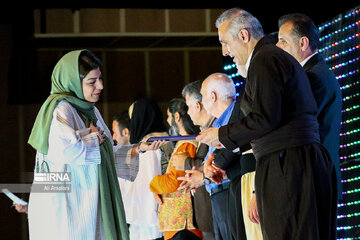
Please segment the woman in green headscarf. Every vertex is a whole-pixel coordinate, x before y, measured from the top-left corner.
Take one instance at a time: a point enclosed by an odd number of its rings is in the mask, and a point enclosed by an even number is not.
[[[111,134],[95,105],[99,98],[103,87],[102,75],[100,69],[101,61],[88,50],[71,51],[64,55],[55,66],[52,75],[52,81],[51,94],[42,106],[38,114],[29,139],[29,144],[37,150],[34,182],[29,201],[29,224],[30,238],[35,240],[44,239],[84,239],[88,240],[95,239],[129,239],[128,234],[122,200],[114,165],[114,159],[113,144]],[[37,181],[38,173],[44,172],[69,172],[71,178],[71,182],[54,182],[45,186]]]

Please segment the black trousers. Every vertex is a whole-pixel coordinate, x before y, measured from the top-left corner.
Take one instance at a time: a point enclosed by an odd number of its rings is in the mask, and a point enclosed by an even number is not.
[[[211,196],[212,211],[213,217],[214,230],[215,238],[217,240],[233,240],[230,230],[228,219],[228,205],[229,189],[227,189],[212,195]]]
[[[198,236],[191,232],[185,229],[183,230],[182,230],[176,233],[170,240],[201,240]]]
[[[264,240],[335,240],[336,236],[337,202],[336,174],[334,166],[326,149],[321,144],[311,144],[298,147],[291,148],[269,154],[258,159],[256,168],[255,187],[258,209]]]
[[[239,176],[232,180],[231,181],[229,191],[228,215],[229,219],[229,224],[230,230],[232,234],[233,239],[238,240],[246,240],[246,234],[244,222],[243,217],[242,205],[241,192],[241,175],[239,175]]]

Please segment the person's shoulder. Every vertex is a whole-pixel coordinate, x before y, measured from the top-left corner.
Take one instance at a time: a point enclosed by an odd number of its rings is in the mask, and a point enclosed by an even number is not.
[[[269,43],[264,43],[266,44],[261,44],[261,46],[254,49],[253,57],[252,57],[250,65],[258,67],[264,67],[270,65],[272,65],[280,61],[281,62],[288,62],[288,58],[289,58],[286,54],[286,52],[282,50],[273,44]]]
[[[293,60],[295,60],[292,56],[285,51],[281,49],[275,45],[274,44],[268,43],[269,44],[264,44],[259,50],[256,55],[256,58],[270,64],[274,62],[271,61],[271,59],[277,59],[282,60],[286,62],[293,62]]]
[[[325,60],[320,57],[322,56],[315,56],[317,57],[312,57],[304,66],[304,70],[305,68],[306,72],[311,72],[316,73],[320,76],[318,77],[325,77],[329,78],[330,77],[334,80],[336,80],[336,78],[332,71],[330,70],[328,65],[325,61]],[[306,65],[309,64],[308,66]]]
[[[179,152],[184,151],[188,152],[189,151],[196,150],[197,146],[197,142],[193,140],[180,140],[182,141],[178,141],[176,144],[174,151]]]
[[[54,110],[54,113],[68,113],[76,111],[74,107],[67,101],[66,100],[62,100],[58,102]]]
[[[312,64],[311,67],[310,67],[306,69],[306,73],[308,77],[312,84],[322,84],[324,88],[332,90],[334,90],[334,92],[341,92],[339,83],[334,74],[329,68],[327,64],[324,60],[320,59]]]
[[[101,114],[99,110],[95,105],[94,107],[94,111],[97,116],[101,116]]]
[[[77,111],[76,110],[69,102],[65,100],[62,100],[58,102],[53,112],[53,120],[56,120],[61,122],[65,122],[72,121],[69,119],[74,119],[76,115],[78,115]]]

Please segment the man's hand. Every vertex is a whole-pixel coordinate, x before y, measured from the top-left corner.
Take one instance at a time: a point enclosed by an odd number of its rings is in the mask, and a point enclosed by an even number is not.
[[[211,127],[213,128],[209,128],[203,131],[197,136],[196,141],[207,144],[208,145],[217,148],[224,148],[224,147],[219,140],[218,134],[219,132],[219,128],[217,128]]]
[[[195,169],[195,167],[193,167],[192,170],[187,170],[185,171],[186,175],[183,177],[178,177],[177,179],[181,181],[182,181],[178,189],[179,190],[180,190],[184,189],[186,194],[188,192],[191,190],[195,190],[195,189],[204,185],[203,180],[203,174],[202,172]]]
[[[248,208],[248,216],[251,222],[258,224],[259,224],[259,217],[257,208],[256,197],[255,193],[253,193]]]
[[[204,164],[204,169],[203,169],[205,177],[209,178],[209,179],[213,177],[216,172],[216,168],[212,165],[212,163],[214,159],[215,155],[214,153],[210,153],[207,159]]]
[[[223,170],[213,165],[213,162],[215,155],[214,153],[210,153],[205,163],[204,164],[204,175],[212,181],[218,184],[222,183],[222,181],[226,175],[226,172]]]

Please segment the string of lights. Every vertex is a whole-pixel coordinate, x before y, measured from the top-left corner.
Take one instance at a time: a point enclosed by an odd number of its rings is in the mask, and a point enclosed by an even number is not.
[[[342,180],[342,192],[343,198],[338,204],[338,214],[337,239],[341,240],[360,239],[359,235],[360,227],[358,223],[360,220],[360,212],[358,212],[360,201],[360,164],[355,162],[360,158],[360,134],[359,99],[360,87],[358,73],[359,73],[360,47],[360,7],[357,7],[345,13],[339,15],[319,26],[320,38],[320,43],[319,54],[321,54],[329,65],[329,69],[333,72],[340,85],[342,93],[342,115],[340,139],[340,156]]]
[[[340,133],[340,136],[347,136],[358,133],[360,130],[360,129],[356,129],[342,133]]]
[[[356,205],[360,204],[360,201],[352,201],[354,202],[342,203],[338,204],[338,206],[339,208],[345,206],[349,206]]]
[[[357,21],[353,23],[348,25],[341,29],[339,29],[324,36],[320,38],[320,42],[325,40],[326,39],[331,38],[341,33],[342,34],[346,31],[353,28],[354,27],[355,27],[360,24],[360,20],[358,21]]]
[[[337,76],[336,77],[337,80],[343,80],[343,79],[348,77],[354,75],[354,74],[359,72],[359,69],[355,69],[357,70],[350,71],[347,73],[342,74]]]
[[[355,181],[359,181],[360,179],[360,177],[356,177],[348,179],[344,179],[343,178],[342,183],[352,182]]]
[[[343,19],[345,19],[355,15],[359,13],[360,11],[360,7],[359,9],[355,9],[351,11],[350,12],[350,13],[344,15],[343,17],[339,16],[335,18],[329,22],[326,23],[320,26],[319,27],[319,31],[321,31],[325,29],[326,28],[330,27],[331,25],[339,22]]]
[[[322,52],[324,52],[336,46],[340,46],[338,45],[343,44],[347,43],[347,42],[355,39],[356,40],[355,38],[360,36],[360,33],[357,33],[351,36],[347,37],[344,39],[331,43],[324,47],[319,49],[318,51],[321,53]]]
[[[325,57],[325,61],[328,61],[339,57],[344,56],[360,48],[360,45],[355,45],[357,46],[354,46],[350,48],[337,53],[330,55],[332,56]]]
[[[329,70],[333,70],[341,68],[349,65],[350,64],[357,63],[357,60],[358,62],[360,58],[358,57],[356,58],[354,58],[342,63],[340,63],[334,66],[329,67]]]
[[[342,125],[352,123],[356,121],[359,121],[360,119],[360,117],[354,117],[354,118],[343,121],[340,123]]]
[[[352,238],[337,238],[337,240],[355,240],[360,239],[360,237],[356,237]]]
[[[344,192],[342,192],[342,195],[351,194],[352,194],[360,192],[360,189],[358,188],[356,189],[354,189],[348,190]]]
[[[350,100],[356,97],[360,96],[360,94],[358,93],[354,93],[354,94],[347,96],[343,98],[342,99],[343,103],[344,102],[348,100]]]
[[[356,165],[349,167],[345,168],[341,168],[342,173],[343,172],[348,171],[355,170],[359,168],[360,168],[360,165]]]

